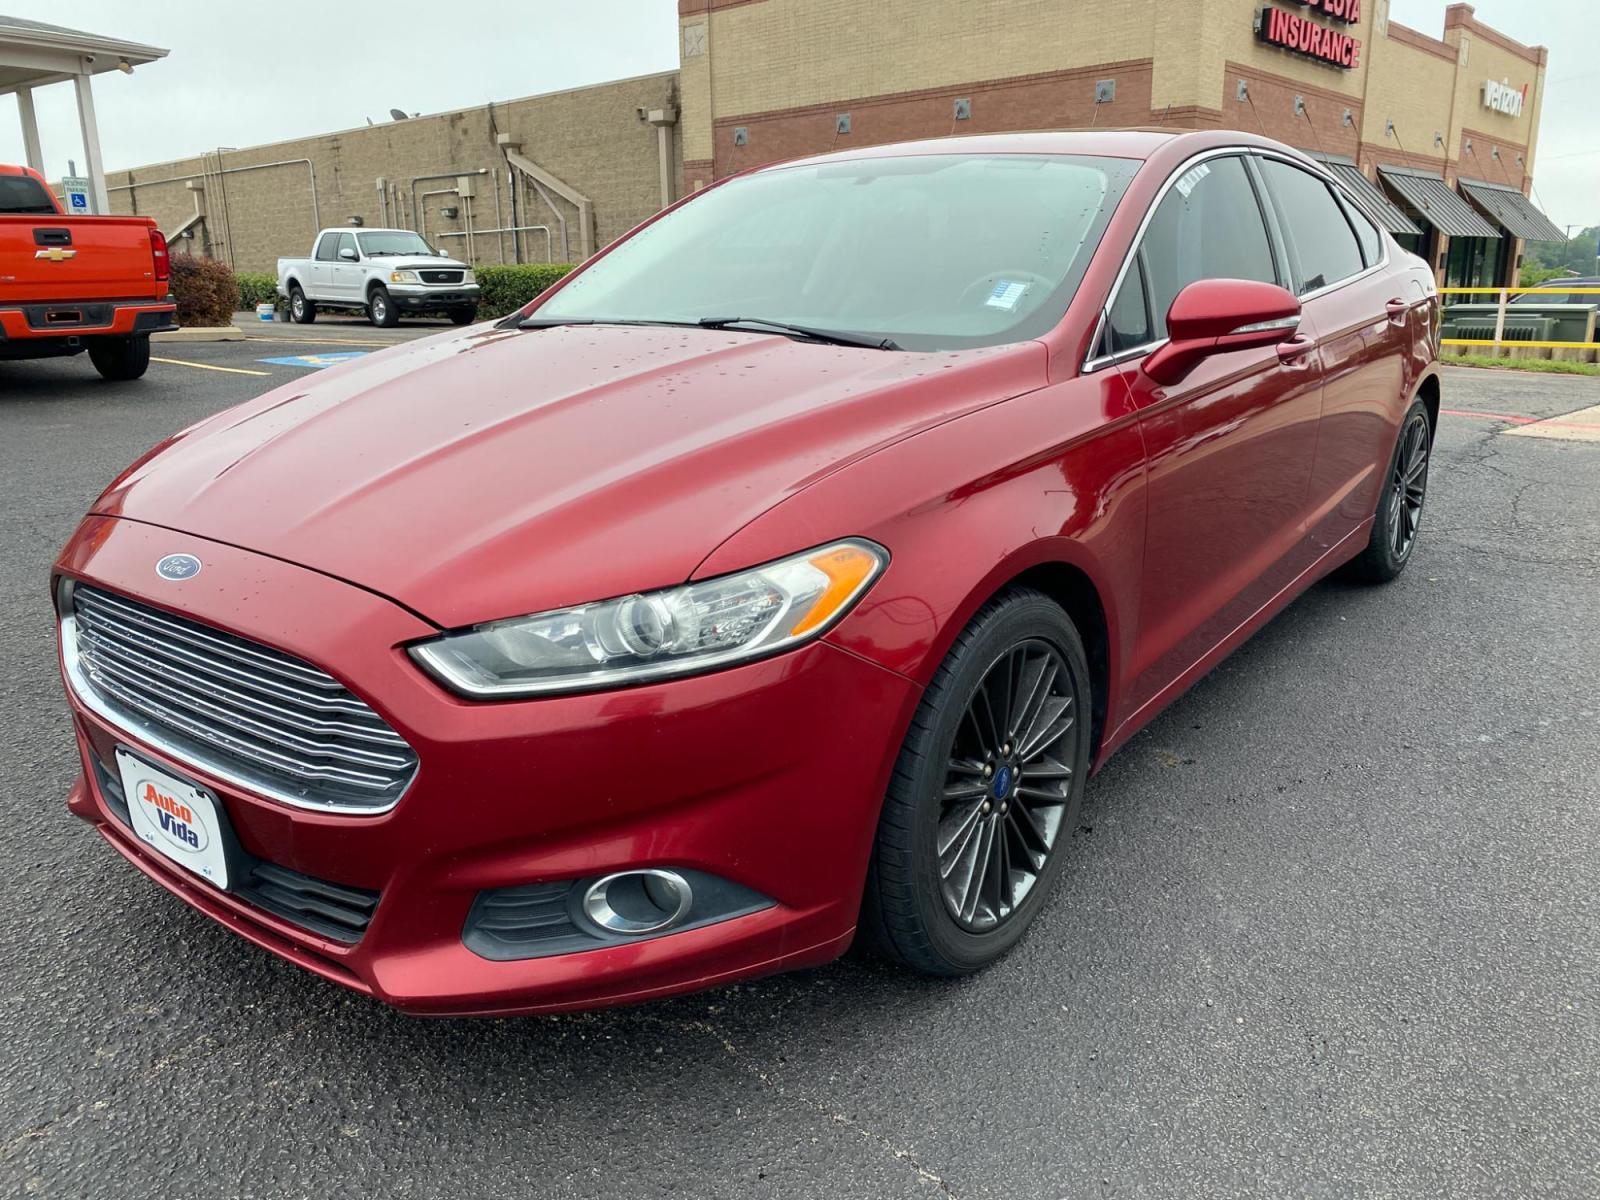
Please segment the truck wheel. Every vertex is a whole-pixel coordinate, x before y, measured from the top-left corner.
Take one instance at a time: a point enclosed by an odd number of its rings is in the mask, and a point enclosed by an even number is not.
[[[314,303],[308,300],[299,286],[291,286],[289,296],[289,305],[291,318],[296,323],[307,324],[312,323],[316,320],[317,311]]]
[[[88,352],[92,363],[102,377],[109,381],[126,381],[140,378],[146,373],[150,360],[150,343],[148,336],[102,337],[89,341]]]
[[[463,326],[471,323],[476,317],[476,307],[472,308],[449,309],[448,315],[451,322],[458,326]]]
[[[380,285],[370,292],[367,307],[368,320],[374,325],[381,327],[392,327],[398,324],[398,313],[387,290]]]

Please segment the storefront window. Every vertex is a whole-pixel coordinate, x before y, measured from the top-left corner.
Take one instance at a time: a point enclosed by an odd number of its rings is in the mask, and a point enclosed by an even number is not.
[[[1450,243],[1447,262],[1445,287],[1499,287],[1503,281],[1507,250],[1506,239],[1472,238],[1453,238]]]

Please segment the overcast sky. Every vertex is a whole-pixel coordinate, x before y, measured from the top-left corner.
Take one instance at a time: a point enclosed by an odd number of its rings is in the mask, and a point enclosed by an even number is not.
[[[166,0],[160,4],[114,0],[0,0],[0,12],[168,47],[171,57],[127,76],[111,72],[94,80],[102,143],[109,169],[149,165],[222,145],[244,146],[342,129],[385,118],[392,107],[426,114],[677,67],[676,0],[526,0],[518,4],[452,6],[429,0],[390,0],[382,5],[281,0],[260,3]],[[1475,0],[1478,17],[1521,41],[1552,47],[1534,187],[1543,208],[1558,225],[1600,225],[1600,149],[1595,98],[1600,91],[1600,26],[1596,0]],[[70,157],[83,164],[71,87],[58,84],[35,93],[48,172],[58,178]],[[1441,35],[1446,0],[1391,0],[1392,18],[1434,36]],[[13,97],[0,97],[0,161],[21,162],[22,150]],[[1117,0],[1061,0],[1065,3],[1113,3]]]

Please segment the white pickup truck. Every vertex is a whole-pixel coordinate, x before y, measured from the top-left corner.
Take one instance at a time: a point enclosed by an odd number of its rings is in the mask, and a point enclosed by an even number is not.
[[[374,325],[386,327],[396,325],[401,314],[442,313],[458,326],[470,323],[476,316],[480,293],[473,271],[465,264],[439,254],[412,230],[332,228],[319,233],[310,258],[279,258],[277,266],[277,291],[287,300],[291,317],[297,323],[312,323],[319,309],[363,310]]]

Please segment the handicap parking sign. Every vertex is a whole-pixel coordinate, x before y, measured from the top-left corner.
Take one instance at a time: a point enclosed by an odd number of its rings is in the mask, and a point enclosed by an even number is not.
[[[72,215],[88,215],[91,211],[89,200],[89,179],[81,177],[65,177],[62,182],[66,197],[68,213]]]

